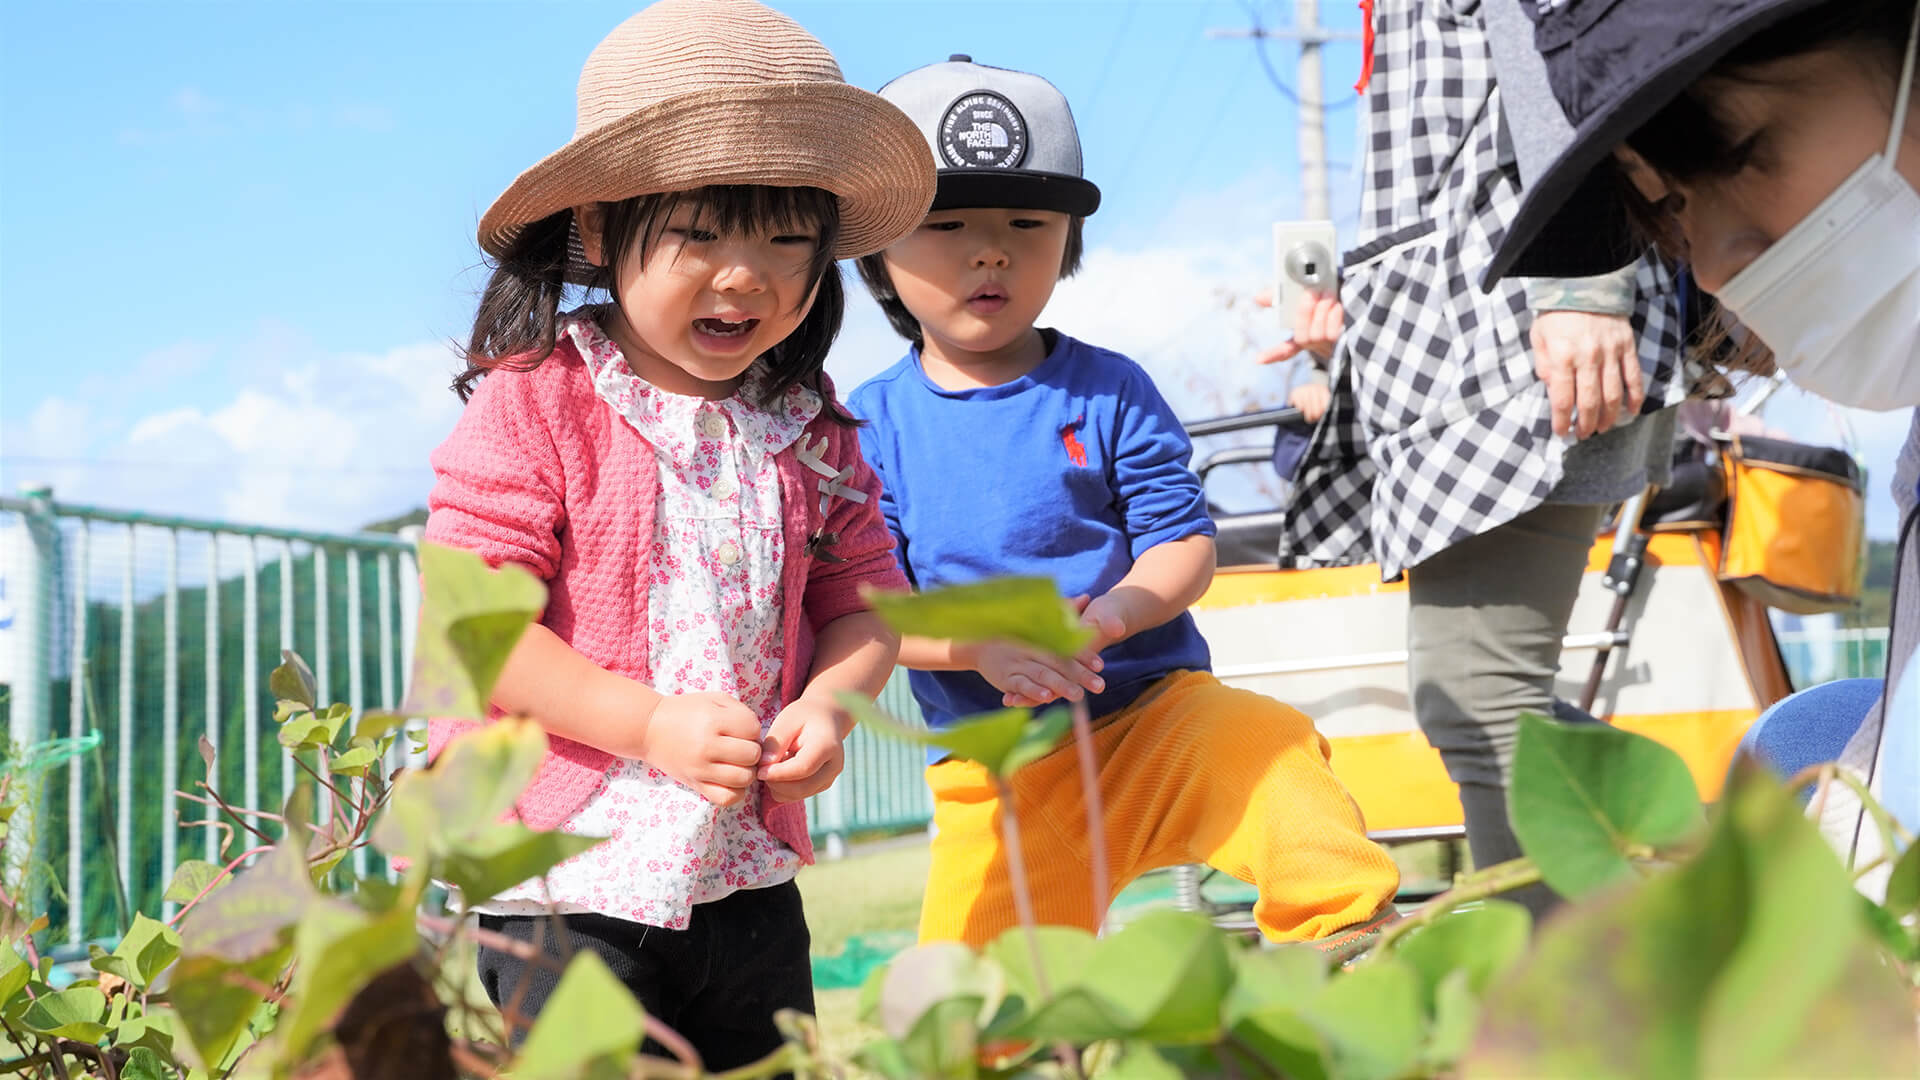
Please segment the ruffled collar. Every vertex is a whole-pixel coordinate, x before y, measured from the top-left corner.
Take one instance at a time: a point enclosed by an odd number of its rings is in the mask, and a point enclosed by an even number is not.
[[[597,394],[659,452],[667,453],[676,465],[687,466],[703,429],[703,416],[723,415],[752,459],[779,453],[797,441],[824,406],[819,394],[800,386],[789,387],[772,411],[759,404],[772,377],[764,359],[754,361],[738,389],[727,398],[716,400],[664,391],[634,374],[617,343],[607,335],[596,318],[601,308],[586,306],[563,317],[562,332],[574,344],[590,372]]]

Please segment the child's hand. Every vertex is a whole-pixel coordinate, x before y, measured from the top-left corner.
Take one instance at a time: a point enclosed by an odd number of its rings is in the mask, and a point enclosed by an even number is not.
[[[755,777],[755,770],[761,760],[760,725],[758,717],[738,700],[726,694],[707,692],[664,696],[649,719],[640,758],[689,787],[717,806],[730,806],[740,802]]]
[[[769,795],[777,802],[797,802],[827,789],[844,767],[843,741],[851,726],[850,716],[830,703],[803,696],[782,709],[770,727],[762,746],[758,776],[767,783]]]
[[[1316,424],[1326,412],[1331,402],[1330,387],[1316,382],[1297,386],[1290,392],[1286,404],[1300,411],[1302,420],[1310,424]]]
[[[1083,625],[1095,631],[1095,638],[1086,648],[1082,655],[1095,655],[1128,636],[1130,631],[1126,612],[1122,603],[1111,592],[1096,598],[1080,597],[1073,602],[1081,611]]]
[[[997,639],[975,645],[974,668],[992,685],[1003,692],[1003,705],[1007,707],[1035,707],[1057,699],[1080,701],[1088,691],[1099,693],[1106,686],[1097,673],[1103,667],[1095,649],[1088,649],[1072,659],[1062,658],[1019,642]]]

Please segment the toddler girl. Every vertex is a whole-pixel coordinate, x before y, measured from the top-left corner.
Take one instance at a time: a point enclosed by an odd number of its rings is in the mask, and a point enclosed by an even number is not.
[[[904,586],[852,424],[821,369],[843,313],[837,260],[880,250],[915,227],[932,199],[933,165],[924,139],[893,105],[845,84],[829,51],[791,20],[750,0],[663,0],[621,24],[590,56],[580,78],[574,139],[521,175],[481,218],[480,243],[494,261],[455,389],[468,401],[462,420],[437,452],[426,539],[527,568],[548,584],[548,608],[514,650],[493,693],[495,711],[535,717],[551,737],[547,758],[516,808],[528,826],[611,838],[537,880],[475,902],[485,927],[563,955],[595,950],[650,1012],[686,1036],[715,1070],[751,1062],[777,1048],[776,1009],[813,1010],[807,935],[794,874],[812,855],[802,802],[838,776],[849,718],[832,703],[836,691],[879,692],[894,662],[898,641],[858,599],[859,585]],[[555,986],[552,973],[501,950],[482,949],[478,966],[488,994],[533,1017]],[[562,312],[573,285],[604,295],[606,302]],[[471,724],[433,722],[430,753]],[[551,903],[562,927],[542,926]]]

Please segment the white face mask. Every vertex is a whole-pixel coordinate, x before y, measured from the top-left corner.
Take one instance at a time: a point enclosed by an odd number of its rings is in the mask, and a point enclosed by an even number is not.
[[[1920,405],[1920,196],[1895,169],[1915,63],[1915,41],[1920,35],[1920,16],[1910,34],[1887,148],[1866,161],[1814,210],[1731,279],[1716,296],[1720,303],[1772,349],[1781,368],[1795,383],[1833,402],[1879,411]]]

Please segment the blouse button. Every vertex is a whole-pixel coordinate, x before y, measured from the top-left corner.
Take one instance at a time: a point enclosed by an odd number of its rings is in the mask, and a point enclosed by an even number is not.
[[[725,435],[727,431],[727,425],[725,419],[717,413],[706,413],[701,420],[701,428],[706,435],[717,438]]]
[[[713,484],[710,493],[715,500],[726,500],[732,497],[737,491],[737,485],[732,479],[723,477],[716,480]]]
[[[741,552],[737,545],[731,541],[725,541],[719,548],[717,553],[719,561],[724,565],[729,567],[738,563],[741,557]]]

